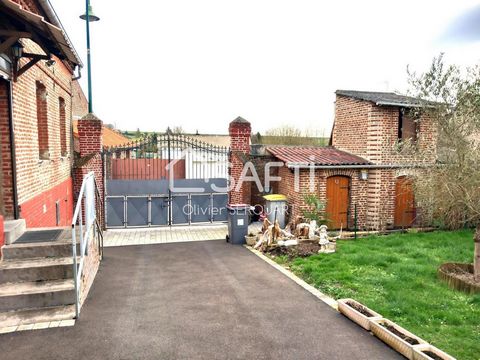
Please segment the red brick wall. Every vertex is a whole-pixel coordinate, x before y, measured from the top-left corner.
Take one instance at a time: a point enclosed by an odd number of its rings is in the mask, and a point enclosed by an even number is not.
[[[63,98],[65,102],[65,129],[71,129],[71,110],[72,106],[71,85],[72,72],[56,57],[56,64],[48,68],[42,60],[18,78],[17,82],[12,83],[13,93],[13,113],[15,137],[18,200],[23,209],[21,216],[32,218],[27,212],[42,213],[42,208],[32,208],[29,204],[35,204],[35,199],[49,193],[56,187],[64,183],[71,178],[71,171],[72,159],[71,154],[62,157],[61,146],[59,98]],[[37,122],[36,87],[37,82],[46,88],[46,112],[48,135],[48,147],[50,155],[48,159],[40,159],[39,154],[39,144]],[[34,43],[28,40],[23,40],[25,51],[41,53],[41,49]],[[71,136],[67,136],[67,149],[70,149]],[[35,226],[47,226],[47,224],[38,224]]]
[[[367,227],[368,187],[368,181],[358,179],[360,175],[360,170],[355,169],[315,170],[313,180],[313,191],[310,191],[310,169],[300,169],[298,179],[300,192],[295,191],[295,172],[285,167],[279,168],[279,175],[282,179],[278,186],[278,192],[287,196],[289,207],[290,219],[294,218],[298,215],[302,215],[304,211],[308,209],[308,205],[305,202],[305,196],[309,194],[315,194],[318,198],[326,203],[326,188],[327,178],[331,176],[342,175],[350,178],[350,213],[349,222],[351,228],[354,223],[354,205],[357,204],[357,222],[358,228],[363,229]]]
[[[87,115],[88,111],[88,102],[84,93],[78,81],[72,81],[72,98],[73,96],[72,105],[72,112],[73,120],[78,120]]]
[[[335,116],[334,125],[332,133],[332,145],[340,149],[362,157],[367,157],[367,136],[369,129],[369,117],[372,107],[372,103],[341,96],[337,95],[335,105]]]
[[[95,179],[97,184],[101,199],[104,199],[104,168],[101,154],[102,146],[102,138],[103,126],[102,121],[93,114],[87,114],[78,122],[79,144],[79,153],[80,157],[74,168],[74,187],[75,199],[77,199],[83,181],[83,177],[87,174],[92,171],[95,173]],[[104,219],[100,219],[100,223],[104,223]]]
[[[0,215],[4,215],[6,219],[12,219],[14,215],[13,186],[12,170],[11,151],[8,102],[8,82],[0,79],[0,152],[1,150],[0,165]]]
[[[58,200],[60,207],[60,219],[59,226],[67,226],[71,224],[73,208],[73,188],[72,179],[70,176],[68,179],[37,196],[25,202],[20,205],[20,216],[26,220],[27,227],[52,227],[57,226],[56,221],[56,203]]]
[[[251,200],[251,184],[248,182],[243,182],[242,186],[237,190],[237,184],[242,172],[244,165],[244,160],[248,160],[250,149],[250,142],[251,128],[250,123],[242,119],[236,119],[230,123],[229,128],[231,152],[230,160],[231,166],[229,170],[229,174],[232,179],[234,179],[235,183],[234,189],[229,192],[229,204],[250,204]]]
[[[371,102],[352,99],[344,96],[336,96],[335,122],[332,134],[332,145],[338,148],[363,157],[376,164],[387,165],[406,166],[423,163],[430,164],[436,161],[437,133],[433,120],[424,114],[418,121],[418,137],[414,148],[406,152],[398,141],[398,133],[399,107],[385,106],[377,106]],[[370,169],[366,190],[366,201],[362,201],[362,224],[368,229],[382,229],[392,227],[394,222],[395,192],[395,182],[397,177],[409,172],[405,169],[393,168],[387,169]]]
[[[433,162],[436,158],[436,150],[437,132],[433,122],[428,116],[422,116],[418,123],[418,138],[416,144],[418,151],[405,152],[400,150],[398,143],[398,129],[399,107],[385,106],[376,106],[373,102],[359,100],[337,95],[335,107],[335,121],[332,133],[332,145],[338,148],[363,157],[376,164],[410,164],[426,161],[420,155],[428,153],[427,162]]]

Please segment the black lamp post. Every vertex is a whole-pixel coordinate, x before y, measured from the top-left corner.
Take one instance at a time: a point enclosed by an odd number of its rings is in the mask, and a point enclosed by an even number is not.
[[[101,19],[94,15],[89,0],[86,0],[86,10],[85,14],[81,15],[80,18],[86,21],[86,25],[87,47],[87,71],[88,77],[87,75],[88,81],[88,107],[89,113],[93,113],[92,95],[91,72],[91,66],[90,43],[90,27],[88,23],[98,21]]]

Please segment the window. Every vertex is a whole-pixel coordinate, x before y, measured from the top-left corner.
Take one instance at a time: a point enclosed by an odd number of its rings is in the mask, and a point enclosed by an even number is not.
[[[400,141],[404,141],[408,140],[412,142],[412,143],[416,142],[417,138],[417,121],[415,117],[408,110],[404,108],[400,108],[399,112],[398,133],[398,138]]]
[[[59,100],[59,132],[60,140],[61,152],[61,156],[68,156],[67,141],[66,120],[66,111],[65,107],[66,107],[65,101],[64,99],[60,97]]]
[[[47,92],[45,87],[42,83],[37,81],[36,84],[36,95],[37,117],[37,131],[38,137],[39,159],[44,160],[49,159],[50,155],[49,150],[49,138],[48,127],[47,104]]]

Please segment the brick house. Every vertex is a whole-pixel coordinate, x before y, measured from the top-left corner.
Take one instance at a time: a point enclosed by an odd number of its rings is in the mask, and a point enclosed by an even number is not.
[[[72,116],[80,117],[87,112],[86,99],[75,77],[75,69],[82,66],[81,62],[53,9],[48,1],[22,0],[0,0],[0,131],[1,143],[0,214],[6,219],[24,219],[28,228],[40,227],[65,226],[71,223],[73,204],[72,165],[73,159]]]
[[[287,147],[283,146],[267,147],[267,151],[276,159],[283,162],[284,166],[278,169],[278,174],[282,179],[276,186],[275,191],[287,195],[292,217],[298,215],[307,207],[304,199],[306,194],[313,193],[326,202],[326,211],[332,228],[353,227],[355,207],[357,215],[357,224],[360,229],[377,229],[412,226],[421,224],[420,210],[416,209],[410,175],[419,168],[436,162],[437,133],[432,121],[421,112],[422,103],[418,99],[393,93],[336,90],[335,117],[329,147]],[[402,145],[407,142],[414,146],[409,147],[410,151],[402,151]],[[299,192],[294,191],[296,174],[298,174]],[[310,189],[310,177],[314,181]]]

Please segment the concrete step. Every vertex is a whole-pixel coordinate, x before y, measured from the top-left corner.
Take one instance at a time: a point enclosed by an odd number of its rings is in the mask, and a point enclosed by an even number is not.
[[[59,258],[40,258],[4,261],[0,262],[0,284],[23,282],[30,282],[52,280],[69,279],[73,277],[73,261],[72,257],[63,257]]]
[[[26,223],[25,219],[19,219],[17,220],[9,220],[4,222],[5,243],[6,245],[13,244],[26,230]]]
[[[66,306],[60,306],[45,308],[33,309],[19,310],[4,312],[0,312],[0,328],[22,325],[34,324],[38,323],[73,319],[75,316],[75,305],[68,305]]]
[[[75,296],[74,283],[73,279],[67,279],[65,280],[58,280],[35,282],[8,283],[0,285],[0,312],[5,311],[56,306],[75,304]]]
[[[63,241],[54,241],[52,242],[33,243],[21,244],[14,244],[5,246],[2,250],[3,252],[3,261],[22,259],[49,257],[67,257],[72,256],[72,243]],[[77,253],[79,253],[79,244],[77,244]]]

